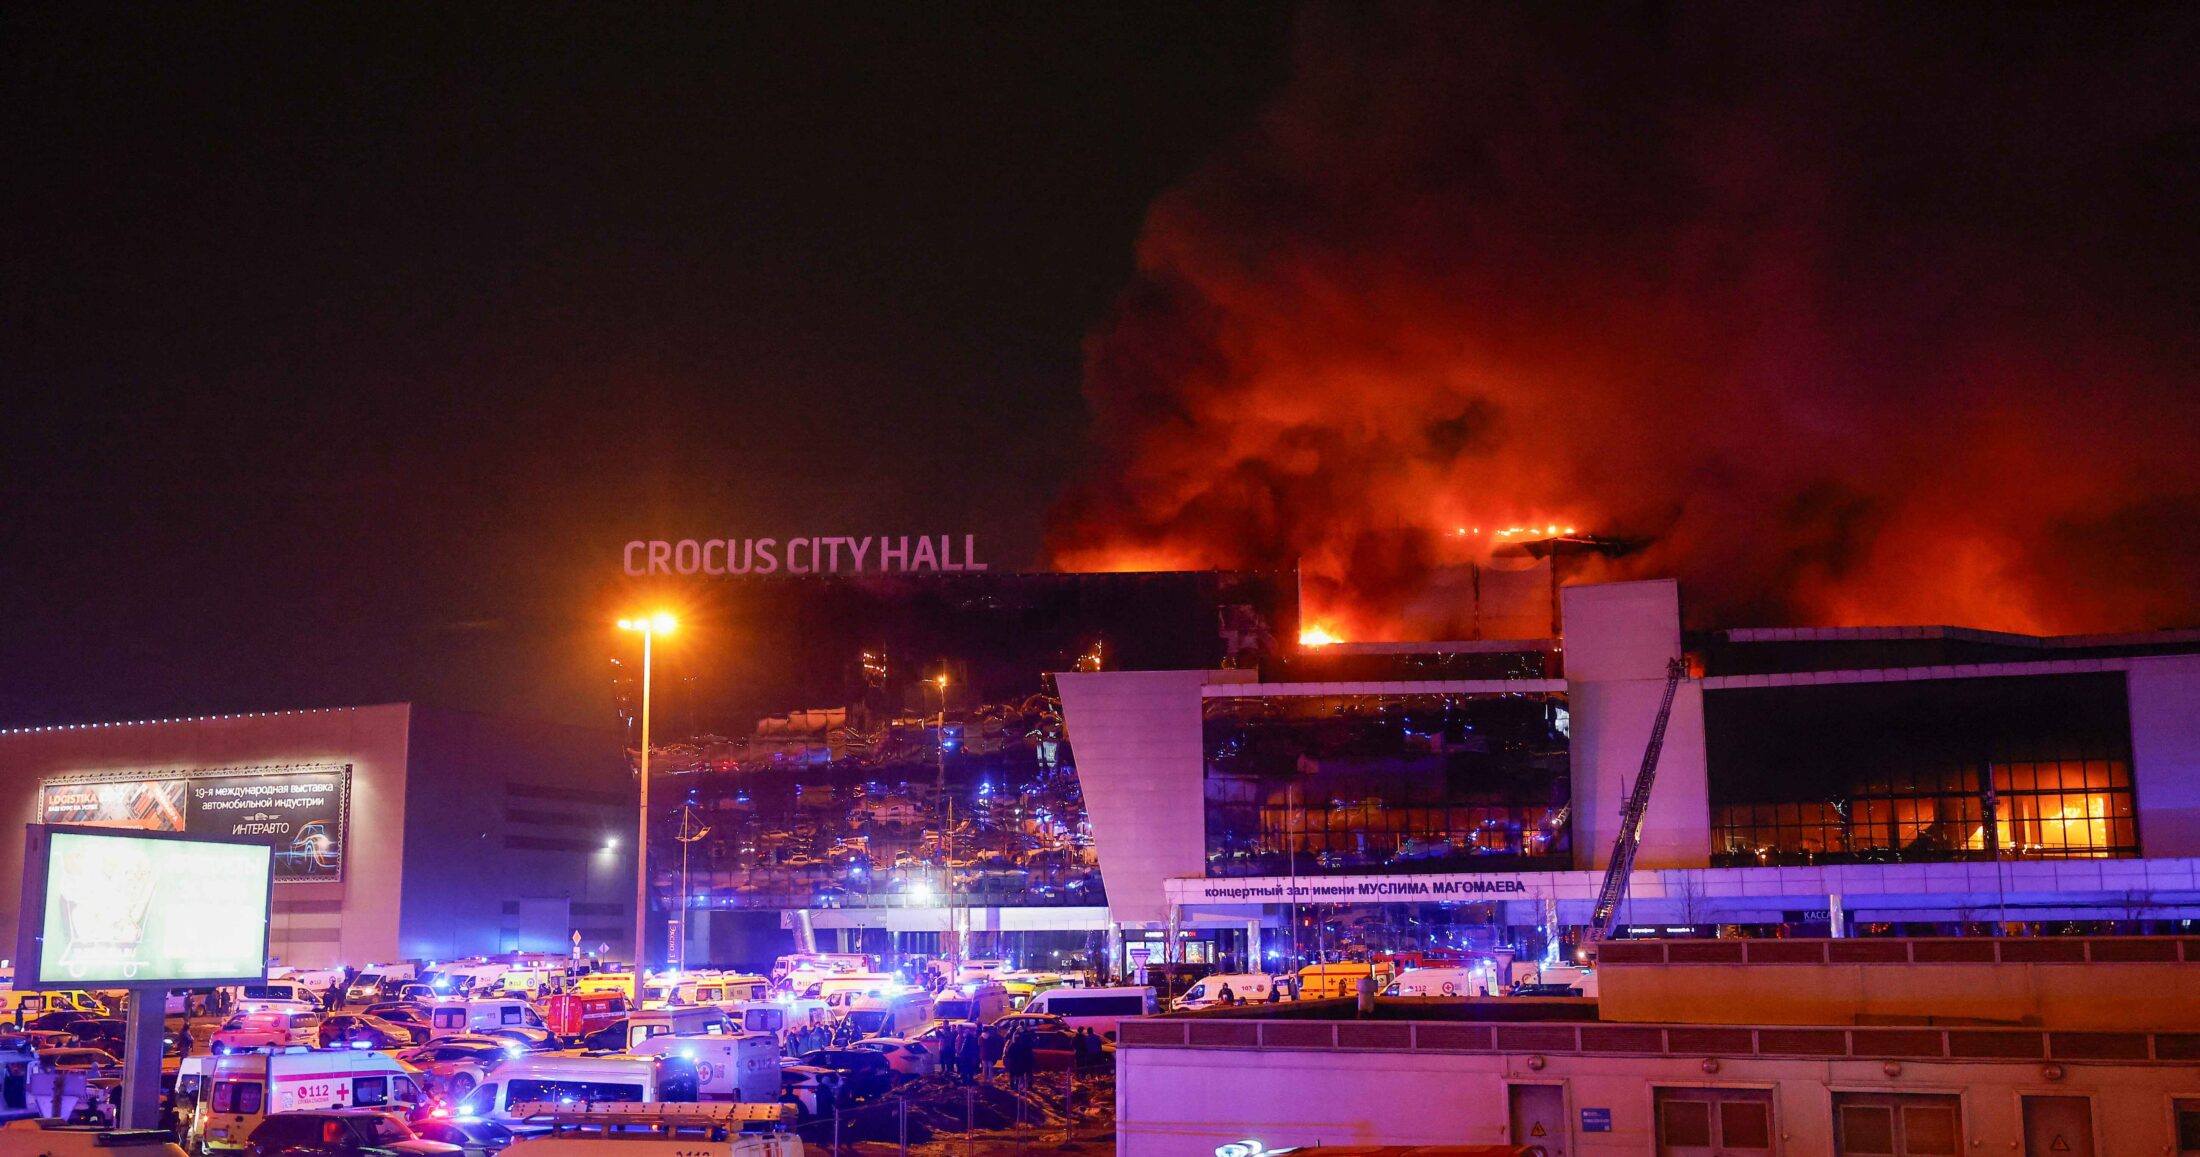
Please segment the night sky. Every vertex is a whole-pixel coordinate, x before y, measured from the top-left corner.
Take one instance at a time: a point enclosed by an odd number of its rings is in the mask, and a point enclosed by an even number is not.
[[[976,533],[996,568],[1035,563],[1047,509],[1085,453],[1079,343],[1130,274],[1146,206],[1246,123],[1285,75],[1290,11],[1274,4],[9,7],[0,19],[7,157],[0,414],[0,726],[409,699],[609,726],[605,584],[628,538],[890,531]]]
[[[2200,625],[2200,5],[1225,3],[36,7],[0,9],[0,229],[0,727],[401,700],[609,726],[620,545],[635,538],[974,533],[994,568],[1301,568],[1310,613],[1350,638],[1378,637],[1450,567],[1493,559],[1488,527],[1574,525],[1646,547],[1574,578],[1678,577],[1692,626],[1951,624],[2050,633]],[[698,629],[675,663],[759,662]]]

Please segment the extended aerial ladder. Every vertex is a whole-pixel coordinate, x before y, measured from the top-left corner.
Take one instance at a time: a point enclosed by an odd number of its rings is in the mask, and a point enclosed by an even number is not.
[[[1678,686],[1686,673],[1685,660],[1676,657],[1669,662],[1666,683],[1639,771],[1623,809],[1621,828],[1606,869],[1594,910],[1588,937],[1593,941],[1609,937],[1614,927],[1620,906],[1626,897],[1641,831]]]

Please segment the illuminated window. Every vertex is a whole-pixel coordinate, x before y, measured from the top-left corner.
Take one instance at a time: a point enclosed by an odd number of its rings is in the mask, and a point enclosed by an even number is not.
[[[1561,699],[1543,695],[1499,696],[1298,696],[1210,700],[1207,706],[1205,796],[1209,876],[1571,866],[1568,754]]]
[[[2037,858],[2132,857],[2140,853],[2122,676],[2079,675],[1719,690],[1705,696],[1715,864],[1736,865]]]

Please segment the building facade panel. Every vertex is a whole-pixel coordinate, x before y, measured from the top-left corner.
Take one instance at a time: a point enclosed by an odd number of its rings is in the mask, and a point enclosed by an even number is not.
[[[2200,657],[2186,656],[2129,659],[2126,674],[2134,774],[2137,787],[2140,838],[2149,856],[2200,857]]]
[[[12,910],[18,900],[24,824],[40,820],[40,786],[48,780],[92,776],[155,780],[202,773],[305,766],[350,768],[348,814],[341,881],[277,884],[270,952],[280,963],[304,966],[397,959],[404,859],[410,707],[393,705],[0,731],[0,783],[12,821],[0,833],[0,902]]]
[[[1057,677],[1070,737],[1080,759],[1103,771],[1084,780],[1085,799],[1092,819],[1095,848],[1107,871],[1107,891],[1111,918],[1120,923],[1160,923],[1169,917],[1161,882],[1171,877],[1202,875],[1205,871],[1206,832],[1203,808],[1203,732],[1202,685],[1256,672],[1179,671],[1165,672],[1062,673]]]

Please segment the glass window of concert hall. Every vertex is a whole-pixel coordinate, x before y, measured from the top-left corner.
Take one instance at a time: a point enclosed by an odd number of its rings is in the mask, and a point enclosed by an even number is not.
[[[1568,711],[1560,695],[1290,696],[1214,699],[1205,708],[1205,794],[1209,876],[1280,876],[1300,872],[1352,873],[1570,868]]]
[[[2011,859],[2132,857],[2139,855],[2125,686],[2121,673],[1731,689],[1705,695],[1714,865],[1733,866]]]

